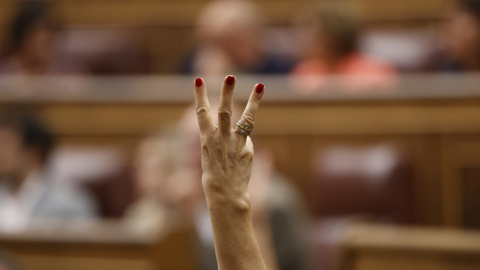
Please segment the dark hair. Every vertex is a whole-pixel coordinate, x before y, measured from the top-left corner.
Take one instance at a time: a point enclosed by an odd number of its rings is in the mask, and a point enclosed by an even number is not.
[[[335,5],[331,2],[330,5],[319,5],[316,10],[315,20],[317,27],[321,28],[333,43],[333,45],[341,56],[344,56],[354,52],[358,49],[358,46],[361,29],[360,23],[353,14],[340,5]]]
[[[480,0],[458,0],[457,3],[459,8],[471,14],[472,15],[480,22]]]
[[[24,112],[13,111],[8,111],[0,117],[0,128],[8,128],[12,129],[20,135],[22,140],[23,146],[29,149],[33,149],[37,151],[41,162],[45,164],[54,146],[54,137],[47,127],[40,122],[33,114]]]
[[[19,5],[19,9],[17,13],[14,17],[11,23],[10,30],[10,41],[8,54],[17,50],[22,44],[25,38],[29,33],[34,25],[39,22],[43,22],[52,29],[55,29],[53,21],[50,17],[50,6],[49,2],[45,1],[28,1],[24,1]]]

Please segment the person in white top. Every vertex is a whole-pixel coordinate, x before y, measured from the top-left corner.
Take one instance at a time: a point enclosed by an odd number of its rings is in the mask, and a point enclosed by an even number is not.
[[[18,230],[35,218],[91,217],[95,215],[96,205],[94,201],[85,191],[73,186],[59,183],[49,178],[46,168],[48,157],[54,146],[54,139],[48,130],[38,121],[33,117],[29,115],[12,111],[0,117],[0,229]]]

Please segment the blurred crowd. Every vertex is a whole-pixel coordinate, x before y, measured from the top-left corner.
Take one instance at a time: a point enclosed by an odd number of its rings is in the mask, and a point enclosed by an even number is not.
[[[324,88],[326,75],[349,75],[341,82],[345,88],[352,91],[380,90],[394,83],[399,74],[411,72],[475,72],[480,70],[480,0],[457,0],[449,11],[448,18],[442,22],[426,52],[407,63],[390,55],[408,53],[409,49],[391,45],[387,37],[379,37],[380,43],[369,46],[372,37],[353,10],[344,8],[338,0],[298,10],[301,16],[292,13],[292,23],[280,38],[274,34],[254,2],[243,0],[218,0],[209,2],[199,13],[196,21],[195,42],[184,53],[172,72],[202,76],[234,74],[287,75],[297,82],[299,92],[310,93]],[[64,180],[51,161],[56,141],[48,127],[27,110],[6,110],[0,118],[0,227],[4,230],[19,230],[32,220],[46,218],[119,218],[139,228],[170,226],[175,223],[193,227],[197,233],[197,244],[201,254],[198,259],[202,269],[217,269],[210,223],[201,186],[200,149],[193,108],[188,108],[180,122],[146,138],[139,144],[133,160],[111,172],[87,175],[80,181]],[[112,47],[83,50],[72,48],[68,41],[74,34],[52,11],[54,2],[29,1],[20,3],[1,46],[0,75],[27,77],[46,75],[104,75],[157,74],[137,52],[136,42],[114,43]],[[333,194],[312,197],[322,201],[313,204],[322,206],[314,209],[315,215],[330,218],[319,227],[318,235],[326,234],[325,229],[341,217],[353,212],[372,212],[392,222],[411,223],[411,208],[408,204],[409,184],[398,183],[392,175],[399,170],[408,176],[409,170],[402,161],[402,155],[385,145],[370,149],[332,149],[318,156],[318,184],[343,196],[356,196],[332,179],[344,179],[343,184],[359,177],[392,179],[377,192],[372,192],[369,201],[352,201],[352,205],[345,205]],[[309,243],[304,235],[309,219],[304,199],[275,166],[274,158],[269,149],[258,145],[256,149],[251,187],[255,231],[265,259],[271,270],[307,269],[314,259],[309,257]],[[385,200],[385,194],[399,195],[389,209],[379,209],[377,202]],[[329,240],[320,239],[324,252],[336,253]],[[336,262],[317,259],[314,263],[328,269]],[[371,181],[356,189],[370,191]],[[346,171],[338,172],[339,161],[347,167]],[[378,164],[378,159],[382,165],[372,169],[371,163]],[[136,36],[123,33],[130,39]]]
[[[446,19],[436,25],[434,31],[422,33],[420,29],[407,28],[401,31],[390,30],[404,38],[404,42],[396,42],[399,38],[371,27],[360,19],[359,11],[340,1],[314,1],[307,7],[299,6],[297,11],[293,10],[290,25],[283,27],[271,27],[254,2],[243,0],[209,1],[199,13],[190,43],[176,63],[168,63],[171,67],[168,73],[211,75],[236,73],[256,74],[325,75],[333,74],[348,75],[362,75],[359,83],[364,87],[384,86],[396,73],[435,71],[462,72],[479,70],[479,31],[480,9],[477,0],[458,0],[450,7],[445,6]],[[62,25],[61,15],[55,13],[55,2],[28,1],[20,3],[8,26],[1,45],[0,74],[20,74],[31,75],[54,74],[148,74],[162,72],[152,67],[138,52],[144,41],[141,36],[132,34],[136,30],[125,27],[124,31],[117,28],[100,30],[77,28],[71,25]],[[426,42],[425,35],[431,38]],[[176,47],[185,47],[183,43]]]
[[[192,227],[197,233],[198,239],[194,242],[199,251],[198,262],[201,269],[217,269],[210,220],[201,184],[200,143],[193,107],[187,109],[184,116],[178,123],[144,139],[139,145],[130,164],[119,162],[129,168],[116,167],[112,170],[108,170],[110,158],[92,149],[96,166],[89,166],[88,157],[71,151],[65,155],[55,150],[55,139],[48,127],[39,120],[32,111],[16,107],[6,111],[0,118],[0,231],[17,233],[32,223],[47,219],[56,221],[101,218],[118,218],[137,230],[151,230],[179,226]],[[308,257],[304,228],[307,224],[307,214],[303,200],[291,183],[275,168],[273,157],[268,149],[257,146],[252,178],[250,184],[254,224],[260,247],[271,269],[307,269]],[[86,168],[87,172],[75,173],[69,172],[68,158],[77,172]],[[95,167],[105,167],[96,172]]]

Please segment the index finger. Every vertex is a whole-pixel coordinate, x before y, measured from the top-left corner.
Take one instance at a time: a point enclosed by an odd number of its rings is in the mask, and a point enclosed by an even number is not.
[[[195,79],[194,96],[195,94],[196,112],[197,118],[201,134],[204,134],[215,131],[215,125],[213,117],[211,113],[210,107],[208,99],[206,87],[204,81],[200,78]]]

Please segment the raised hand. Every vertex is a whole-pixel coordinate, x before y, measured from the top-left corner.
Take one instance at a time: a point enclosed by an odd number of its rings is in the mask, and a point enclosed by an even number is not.
[[[233,96],[235,84],[235,77],[227,75],[223,84],[218,112],[218,126],[216,126],[209,104],[205,82],[200,78],[196,79],[195,84],[196,113],[200,129],[202,150],[202,163],[203,173],[202,182],[209,206],[215,207],[219,204],[244,208],[249,207],[248,190],[248,183],[250,178],[254,151],[252,141],[248,135],[255,122],[255,118],[264,90],[263,84],[257,84],[253,90],[245,110],[236,128],[232,128],[232,118]]]
[[[200,129],[203,174],[202,179],[203,188],[207,201],[213,228],[215,246],[219,269],[266,269],[255,238],[250,213],[250,200],[248,192],[248,185],[251,174],[254,151],[252,142],[249,135],[253,128],[259,104],[265,90],[263,84],[255,85],[245,110],[234,130],[232,123],[233,94],[236,80],[234,76],[227,76],[223,83],[218,114],[218,126],[216,126],[209,104],[205,82],[201,78],[195,79],[195,87],[196,113]]]

